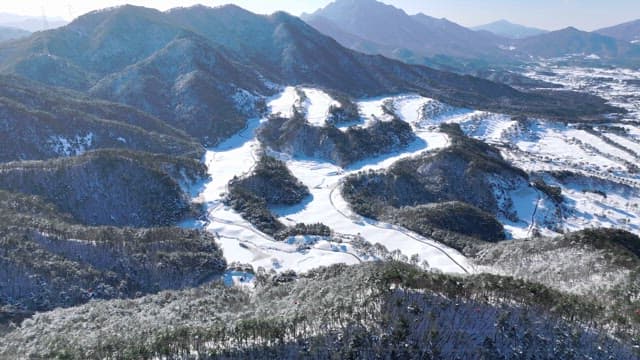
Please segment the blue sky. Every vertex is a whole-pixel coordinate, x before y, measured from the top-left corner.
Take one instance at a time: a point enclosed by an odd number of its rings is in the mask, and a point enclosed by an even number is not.
[[[383,0],[383,2],[405,9],[410,14],[420,12],[437,17],[445,17],[466,26],[478,25],[503,18],[526,25],[539,27],[551,30],[572,26],[587,30],[591,30],[640,18],[640,0]],[[284,10],[298,16],[303,12],[312,12],[333,0],[205,0],[195,1],[173,0],[38,0],[0,0],[0,12],[4,12],[40,16],[44,13],[50,17],[61,17],[70,19],[91,10],[127,3],[157,8],[163,10],[178,6],[187,6],[199,3],[211,6],[216,6],[231,2],[255,12],[268,13],[278,10]]]

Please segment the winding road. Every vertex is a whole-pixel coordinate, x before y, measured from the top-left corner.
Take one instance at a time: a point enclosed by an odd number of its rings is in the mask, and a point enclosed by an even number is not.
[[[352,221],[364,221],[368,224],[377,228],[385,230],[393,230],[416,241],[433,248],[437,250],[443,254],[465,273],[468,274],[471,272],[458,262],[446,251],[442,248],[432,243],[420,238],[420,236],[404,228],[390,224],[381,222],[358,215],[352,214],[351,215],[347,214],[336,206],[333,198],[335,191],[341,187],[343,181],[339,181],[332,189],[329,196],[330,202],[334,209],[344,217]]]

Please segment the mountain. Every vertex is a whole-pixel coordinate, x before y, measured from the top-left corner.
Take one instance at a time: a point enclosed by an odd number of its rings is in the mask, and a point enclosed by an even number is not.
[[[543,34],[548,31],[532,27],[528,27],[521,25],[512,23],[506,20],[499,20],[497,21],[483,25],[474,27],[471,29],[478,31],[487,31],[499,36],[514,39],[520,39],[524,38]]]
[[[444,19],[438,19],[422,14],[410,16],[402,10],[375,0],[338,0],[312,14],[303,16],[304,20],[322,32],[334,37],[345,46],[364,51],[368,49],[355,39],[361,38],[372,44],[382,45],[376,50],[385,55],[391,55],[395,52],[405,52],[407,57],[415,56],[426,57],[441,55],[464,58],[485,57],[497,57],[501,51],[498,46],[505,42],[502,38],[486,32],[476,32]]]
[[[90,227],[77,224],[71,218],[60,213],[58,209],[36,197],[0,191],[0,246],[3,250],[0,256],[0,284],[13,284],[17,286],[0,286],[0,303],[14,308],[9,312],[30,314],[34,311],[42,311],[82,304],[94,299],[126,298],[156,292],[160,289],[175,289],[197,285],[213,276],[219,275],[225,268],[224,258],[212,235],[207,232],[174,228],[134,229],[107,227]],[[5,314],[0,310],[0,323]]]
[[[535,245],[526,240],[517,240],[487,245],[477,256],[477,262],[481,264],[492,264],[501,270],[499,272],[531,281],[544,283],[556,289],[583,295],[587,294],[599,298],[604,301],[619,302],[618,292],[620,288],[636,289],[640,286],[634,278],[640,271],[640,239],[637,235],[618,229],[587,229],[554,238],[542,238],[535,241]],[[568,262],[564,260],[570,257],[579,258],[577,262]],[[593,269],[587,273],[583,269]]]
[[[57,17],[44,19],[40,17],[25,16],[21,15],[6,13],[0,13],[0,26],[16,28],[30,32],[42,31],[57,28],[68,24],[67,20]]]
[[[569,55],[580,54],[587,56],[594,55],[603,59],[636,59],[640,58],[640,46],[635,46],[629,43],[596,33],[591,33],[579,30],[573,27],[569,27],[564,29],[536,36],[523,39],[516,44],[519,51],[539,57],[561,57]]]
[[[3,26],[0,25],[0,42],[17,39],[29,36],[31,32],[21,29],[13,27]]]
[[[207,146],[216,144],[244,127],[246,119],[259,116],[261,98],[274,94],[273,84],[286,85],[307,84],[343,92],[354,97],[371,96],[404,92],[416,92],[455,105],[508,113],[556,116],[568,110],[552,96],[519,92],[510,87],[479,79],[407,64],[382,57],[366,55],[345,48],[297,18],[282,12],[267,16],[256,15],[234,5],[215,8],[197,7],[173,9],[164,13],[140,7],[126,6],[86,14],[65,27],[35,34],[28,38],[0,45],[0,72],[15,74],[51,85],[73,89],[104,99],[136,107],[195,137]],[[616,111],[601,101],[595,113]],[[583,111],[576,107],[576,116],[593,115],[593,110]],[[577,101],[595,104],[594,99],[577,95]],[[418,16],[415,24],[429,20]]]
[[[196,137],[205,144],[214,144],[242,128],[246,118],[255,114],[254,92],[270,93],[256,72],[230,60],[205,39],[170,22],[166,15],[156,10],[128,6],[99,12],[95,12],[80,17],[66,27],[46,32],[41,32],[23,41],[5,46],[1,51],[5,71],[49,84],[83,91],[105,99],[131,105],[160,118]],[[62,75],[57,77],[43,76],[51,73]]]
[[[596,30],[597,33],[615,38],[624,41],[635,43],[640,43],[640,20],[636,20],[614,26]]]

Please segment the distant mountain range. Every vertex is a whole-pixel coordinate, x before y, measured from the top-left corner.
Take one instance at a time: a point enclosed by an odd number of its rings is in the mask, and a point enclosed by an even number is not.
[[[0,13],[0,26],[16,28],[30,32],[42,31],[52,29],[66,25],[68,22],[61,18],[56,17],[52,18],[35,17],[6,13]]]
[[[543,30],[528,28],[505,21],[500,21],[471,30],[447,20],[433,18],[423,14],[409,15],[402,10],[375,0],[337,0],[312,14],[302,16],[306,21],[320,31],[334,38],[346,47],[373,54],[381,54],[411,63],[435,65],[445,68],[449,65],[452,69],[465,71],[529,61],[533,58],[561,57],[579,55],[584,59],[595,59],[615,63],[640,64],[640,47],[629,42],[637,36],[637,23],[629,23],[622,27],[602,30],[598,33],[590,33],[571,28],[547,33]]]
[[[578,54],[605,59],[619,60],[640,59],[640,47],[630,43],[597,33],[593,33],[582,31],[572,27],[536,36],[523,39],[516,44],[518,50],[524,54],[528,54],[546,58],[561,57],[569,55]]]
[[[520,39],[533,36],[540,35],[548,32],[548,31],[536,28],[523,26],[524,25],[515,24],[503,19],[487,24],[471,28],[474,30],[479,31],[487,31],[499,36],[507,38],[516,39]]]

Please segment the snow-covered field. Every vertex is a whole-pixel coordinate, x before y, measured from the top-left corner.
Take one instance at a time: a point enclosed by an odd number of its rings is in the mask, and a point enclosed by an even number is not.
[[[524,75],[533,78],[563,85],[567,89],[591,93],[607,99],[613,105],[626,109],[630,112],[622,117],[622,121],[638,121],[640,117],[640,69],[635,70],[623,68],[593,68],[560,66],[549,63],[545,63],[530,68]]]
[[[352,264],[377,259],[376,253],[362,251],[360,239],[373,245],[380,244],[403,259],[418,256],[420,263],[442,271],[459,273],[474,272],[473,266],[463,255],[439,243],[393,225],[375,222],[353,213],[340,193],[341,180],[356,171],[385,169],[399,159],[448,146],[448,137],[438,131],[437,125],[446,122],[458,123],[466,134],[499,147],[505,158],[516,166],[542,177],[551,185],[561,186],[564,199],[561,215],[550,213],[557,208],[550,205],[540,191],[530,186],[522,186],[509,192],[518,221],[501,219],[509,236],[516,238],[530,237],[534,228],[538,233],[553,235],[558,230],[576,230],[594,226],[620,227],[638,233],[640,229],[640,210],[637,205],[640,194],[640,176],[632,171],[630,164],[637,164],[640,151],[640,127],[631,120],[640,118],[631,112],[614,133],[601,124],[590,129],[539,119],[517,120],[505,115],[452,107],[434,100],[408,94],[399,96],[364,99],[358,102],[362,118],[356,125],[365,126],[375,120],[385,121],[391,119],[382,106],[393,109],[398,117],[412,125],[419,140],[401,151],[366,160],[344,169],[332,164],[314,159],[294,158],[268,150],[269,154],[286,162],[292,173],[310,189],[312,195],[296,206],[271,208],[284,224],[323,222],[335,231],[333,238],[299,237],[279,242],[260,232],[233,210],[222,203],[229,181],[235,176],[242,176],[251,172],[260,146],[254,132],[265,119],[252,119],[246,129],[224,143],[208,151],[205,159],[211,178],[197,200],[207,204],[209,214],[206,228],[217,235],[229,263],[237,262],[276,271],[292,270],[305,271],[319,266],[340,263]],[[330,106],[341,105],[323,91],[317,89],[286,87],[282,93],[268,101],[270,113],[291,116],[295,107],[304,112],[312,125],[324,126]],[[601,76],[584,70],[573,71],[553,69],[559,78],[549,79],[582,91],[595,83],[588,76]],[[624,80],[640,74],[623,71],[609,99],[615,104],[623,97],[632,103],[634,86]],[[579,177],[577,181],[563,182],[551,175],[553,171],[570,171]],[[638,104],[625,103],[624,107],[632,111]],[[600,86],[596,86],[594,93],[605,96]],[[558,219],[551,225],[548,219]]]

